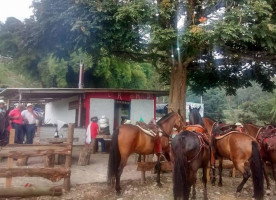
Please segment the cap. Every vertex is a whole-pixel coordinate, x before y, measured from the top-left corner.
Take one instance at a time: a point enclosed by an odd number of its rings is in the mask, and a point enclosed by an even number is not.
[[[33,104],[32,103],[28,103],[27,106],[27,107],[32,106],[33,108]]]
[[[0,104],[5,104],[5,102],[2,98],[0,101]]]

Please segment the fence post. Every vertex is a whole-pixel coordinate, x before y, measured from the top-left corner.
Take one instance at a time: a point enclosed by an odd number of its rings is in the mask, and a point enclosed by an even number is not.
[[[11,129],[10,131],[9,140],[9,144],[14,144],[15,136],[15,129]],[[13,166],[13,158],[8,157],[7,162],[7,166],[8,168],[12,168]],[[6,177],[6,187],[11,187],[12,185],[12,177],[8,177],[7,179]]]
[[[67,143],[71,145],[71,154],[66,156],[65,163],[65,168],[71,168],[72,154],[73,148],[73,144],[74,128],[74,124],[70,123],[68,125],[68,132]],[[63,184],[65,191],[69,191],[70,189],[70,179],[71,173],[68,177],[64,178],[64,184]]]

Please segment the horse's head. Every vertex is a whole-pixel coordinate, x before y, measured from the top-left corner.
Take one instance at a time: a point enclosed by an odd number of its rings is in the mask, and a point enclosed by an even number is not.
[[[191,106],[189,106],[189,112],[190,110],[189,119],[189,124],[192,125],[199,124],[204,127],[203,119],[202,118],[199,112],[201,108],[201,106],[198,108],[191,108]]]
[[[184,127],[183,120],[182,116],[178,113],[174,112],[171,112],[160,119],[157,123],[158,126],[168,135],[170,135],[172,132],[173,128],[175,128],[179,131],[181,131],[183,128]]]

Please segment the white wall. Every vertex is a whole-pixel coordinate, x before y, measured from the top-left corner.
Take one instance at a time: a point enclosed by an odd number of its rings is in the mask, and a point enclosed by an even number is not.
[[[94,116],[97,116],[99,120],[103,115],[106,116],[109,120],[109,125],[111,135],[113,132],[114,118],[114,114],[115,100],[113,99],[107,99],[95,98],[91,98],[90,101],[90,110],[89,115],[90,113],[89,119]]]
[[[145,123],[150,123],[148,122],[154,118],[154,100],[138,99],[132,99],[131,102],[131,112],[130,119],[132,124],[134,124],[141,119],[139,118],[142,117]]]
[[[61,100],[48,103],[45,106],[45,120],[44,120],[46,124],[56,124],[57,122],[58,119],[67,123],[75,123],[76,114],[76,110],[75,109],[71,110],[69,110],[69,102],[73,101],[78,100],[78,99],[77,95],[76,97],[73,97],[65,99],[61,99]]]

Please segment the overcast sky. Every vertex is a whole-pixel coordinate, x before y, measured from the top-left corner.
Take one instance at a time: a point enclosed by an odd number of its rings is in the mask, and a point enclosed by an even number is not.
[[[30,15],[32,15],[32,9],[28,7],[30,7],[31,6],[32,0],[0,0],[0,20],[1,22],[5,22],[7,17],[11,17],[12,16],[22,21],[26,18],[29,18]]]

